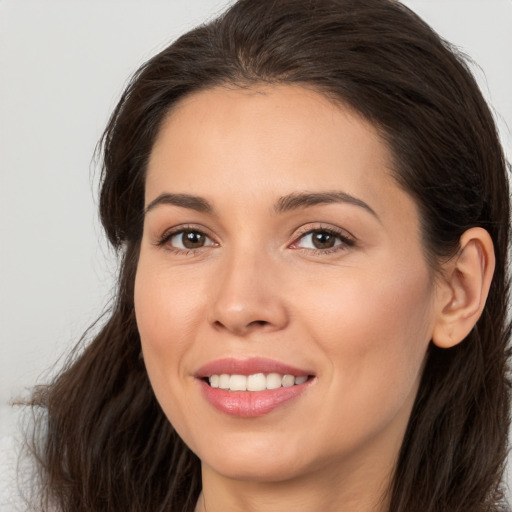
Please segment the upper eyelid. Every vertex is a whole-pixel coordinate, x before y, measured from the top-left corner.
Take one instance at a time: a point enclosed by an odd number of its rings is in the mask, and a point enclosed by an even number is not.
[[[302,232],[296,233],[293,237],[293,241],[287,245],[290,249],[299,250],[321,254],[327,254],[333,252],[357,247],[359,243],[357,239],[347,230],[339,227],[321,225],[311,226],[306,225],[302,227]],[[328,232],[341,240],[341,243],[331,248],[320,249],[316,249],[304,247],[300,247],[300,242],[307,236],[317,232],[323,232],[321,231]]]
[[[200,225],[192,224],[178,224],[178,225],[168,228],[164,230],[161,236],[162,238],[177,234],[181,232],[188,231],[196,231],[201,233],[213,239],[213,236],[210,230],[204,226]]]
[[[350,239],[355,245],[357,238],[350,232],[343,228],[326,223],[316,223],[312,222],[295,229],[288,238],[290,241],[285,244],[288,246],[294,244],[301,238],[309,234],[319,231],[326,231],[342,238]],[[156,245],[164,244],[171,238],[185,231],[196,231],[201,233],[213,241],[217,245],[221,243],[218,237],[211,232],[213,231],[203,225],[190,223],[192,224],[180,224],[166,229],[159,235],[157,235]]]
[[[343,228],[322,223],[318,223],[320,224],[314,225],[308,224],[301,227],[294,231],[294,234],[292,234],[292,238],[296,239],[308,234],[312,233],[316,231],[327,231],[335,234],[339,236],[344,236],[347,238],[349,238],[355,242],[357,239],[351,232]]]
[[[216,245],[218,245],[218,242],[214,236],[213,237],[206,227],[198,227],[193,225],[189,225],[178,225],[167,229],[163,231],[163,233],[156,235],[153,244],[157,246],[164,246],[175,236],[186,231],[195,231],[205,235],[208,238]]]

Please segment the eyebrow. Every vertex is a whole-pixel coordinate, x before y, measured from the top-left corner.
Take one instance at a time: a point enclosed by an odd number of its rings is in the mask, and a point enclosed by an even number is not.
[[[365,202],[360,199],[341,191],[333,191],[331,192],[314,192],[294,193],[281,197],[277,202],[275,206],[276,213],[282,213],[302,208],[310,207],[321,204],[342,203],[346,203],[360,207],[366,210],[378,219],[380,218],[375,211]]]
[[[345,203],[361,207],[379,219],[377,213],[366,203],[360,199],[341,191],[332,191],[330,192],[312,192],[292,193],[278,199],[274,207],[274,211],[279,214],[303,208],[312,207],[321,204]],[[167,193],[163,193],[149,203],[144,212],[145,215],[155,208],[160,205],[172,205],[205,213],[213,213],[213,206],[203,197],[186,194]]]
[[[210,203],[202,197],[186,194],[162,193],[155,199],[149,203],[144,212],[145,215],[159,205],[172,205],[197,211],[207,213],[211,213],[213,209]]]

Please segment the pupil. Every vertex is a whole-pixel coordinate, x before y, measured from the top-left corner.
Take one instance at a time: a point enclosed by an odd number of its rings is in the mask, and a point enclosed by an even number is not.
[[[335,237],[327,232],[318,232],[313,235],[313,242],[314,246],[318,249],[324,249],[333,247],[335,242]]]
[[[195,248],[202,247],[204,244],[205,235],[195,232],[190,231],[184,233],[183,238],[183,243],[184,247],[192,249]]]

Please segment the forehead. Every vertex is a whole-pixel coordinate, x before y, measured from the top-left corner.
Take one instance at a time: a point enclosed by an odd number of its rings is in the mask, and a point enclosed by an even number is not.
[[[322,94],[298,86],[280,85],[248,88],[218,87],[195,93],[180,101],[165,119],[153,148],[148,167],[146,190],[146,204],[165,189],[169,192],[191,192],[211,198],[212,203],[224,200],[244,204],[250,199],[283,195],[299,191],[342,190],[349,194],[360,197],[385,216],[390,200],[400,209],[404,205],[411,209],[411,200],[398,186],[392,177],[391,154],[374,126],[346,107],[335,103]]]

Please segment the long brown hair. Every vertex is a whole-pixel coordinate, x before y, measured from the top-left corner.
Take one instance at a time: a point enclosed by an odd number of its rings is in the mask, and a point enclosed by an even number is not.
[[[163,118],[186,94],[225,83],[244,88],[256,83],[288,83],[306,86],[348,106],[375,125],[394,157],[394,170],[398,183],[415,199],[420,211],[425,252],[433,269],[457,251],[462,232],[475,225],[486,229],[493,238],[497,263],[489,297],[482,316],[466,340],[448,351],[431,347],[390,490],[391,512],[478,512],[504,510],[501,483],[506,454],[509,415],[508,348],[509,335],[507,258],[510,221],[506,164],[491,114],[465,62],[416,15],[395,0],[239,0],[218,19],[190,31],[142,66],[133,77],[111,117],[100,145],[104,159],[99,212],[108,237],[122,257],[116,300],[102,328],[50,385],[35,389],[30,403],[41,412],[41,432],[34,449],[41,468],[42,483],[40,507],[65,511],[192,512],[201,489],[200,462],[175,433],[155,400],[140,354],[140,342],[134,317],[133,288],[141,237],[146,163]]]

